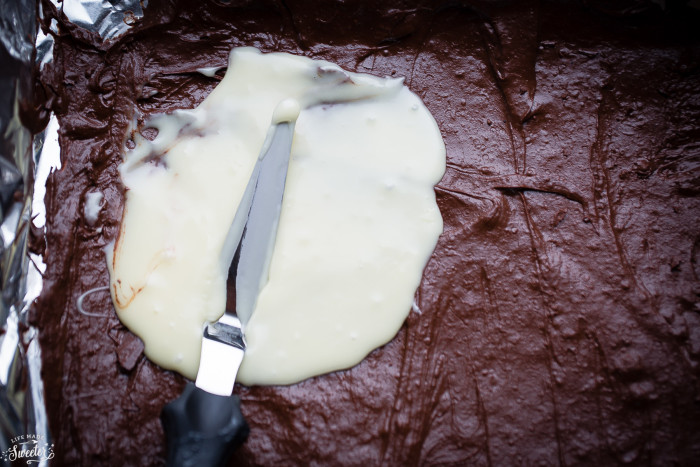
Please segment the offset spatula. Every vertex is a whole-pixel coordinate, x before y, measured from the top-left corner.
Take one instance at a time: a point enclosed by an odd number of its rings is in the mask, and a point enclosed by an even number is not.
[[[204,467],[224,465],[232,453],[248,436],[249,428],[241,413],[238,398],[232,394],[237,373],[243,358],[246,346],[241,322],[247,323],[255,308],[259,292],[267,282],[269,266],[275,241],[281,208],[294,129],[294,121],[277,123],[273,126],[259,157],[229,231],[222,254],[222,268],[235,278],[236,302],[235,313],[227,311],[217,322],[207,325],[204,330],[200,365],[195,384],[189,383],[180,397],[164,407],[161,417],[168,442],[167,465]]]

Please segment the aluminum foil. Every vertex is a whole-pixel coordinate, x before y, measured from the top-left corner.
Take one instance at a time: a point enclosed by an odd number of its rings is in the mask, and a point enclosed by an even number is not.
[[[31,102],[32,76],[37,35],[36,0],[4,1],[0,11],[0,60],[4,71],[0,79],[0,191],[0,320],[2,327],[0,342],[0,454],[4,461],[10,463],[17,457],[17,452],[33,443],[47,449],[46,454],[35,458],[41,466],[51,457],[40,369],[40,352],[36,330],[27,324],[28,309],[40,289],[35,270],[30,273],[30,262],[27,252],[27,244],[31,215],[33,168],[33,136],[19,117],[23,102]]]
[[[66,0],[60,3],[56,0],[50,0],[58,10],[62,12],[70,22],[90,31],[97,32],[103,40],[111,40],[127,32],[143,15],[143,6],[147,5],[147,1],[133,0]]]
[[[52,7],[66,20],[98,34],[103,41],[109,41],[123,34],[143,16],[143,4],[138,0],[43,0],[0,0],[0,159],[0,451],[0,460],[12,465],[48,465],[54,456],[44,402],[44,389],[41,377],[41,354],[37,330],[29,325],[28,316],[33,302],[40,295],[42,284],[41,275],[45,267],[42,257],[27,251],[31,223],[38,229],[44,228],[45,219],[44,198],[46,180],[52,171],[61,168],[57,118],[52,116],[46,129],[34,136],[20,118],[21,112],[32,99],[34,70],[40,70],[53,60],[53,33],[57,32],[58,25],[55,19],[49,24],[48,35],[38,28],[38,19],[44,19],[45,10]]]

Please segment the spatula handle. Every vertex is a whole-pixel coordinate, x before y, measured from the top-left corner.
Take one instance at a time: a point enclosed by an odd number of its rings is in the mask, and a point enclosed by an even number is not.
[[[181,396],[164,407],[161,416],[162,421],[167,440],[167,467],[187,467],[224,466],[234,450],[246,440],[250,429],[240,411],[240,403],[237,396],[224,397],[211,394],[196,387],[193,383],[189,383]]]

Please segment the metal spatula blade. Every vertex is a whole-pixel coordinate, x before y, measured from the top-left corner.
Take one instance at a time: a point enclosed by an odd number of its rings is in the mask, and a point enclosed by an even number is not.
[[[236,377],[246,349],[243,327],[253,313],[259,293],[268,280],[268,271],[274,247],[282,204],[295,122],[282,122],[274,125],[257,161],[250,180],[228,233],[222,253],[222,269],[235,275],[236,295],[236,310],[228,311],[216,322],[207,325],[204,330],[199,370],[195,384],[189,384],[182,396],[166,406],[161,416],[168,441],[168,466],[186,466],[223,465],[235,448],[246,440],[249,428],[241,413],[238,398],[232,395]]]

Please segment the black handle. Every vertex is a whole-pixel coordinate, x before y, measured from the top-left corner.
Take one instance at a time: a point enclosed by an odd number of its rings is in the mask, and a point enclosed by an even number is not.
[[[250,428],[240,412],[240,403],[237,396],[218,396],[199,389],[192,383],[188,383],[181,396],[164,407],[161,415],[161,419],[167,439],[167,467],[209,467],[224,466],[234,450],[246,440]]]

